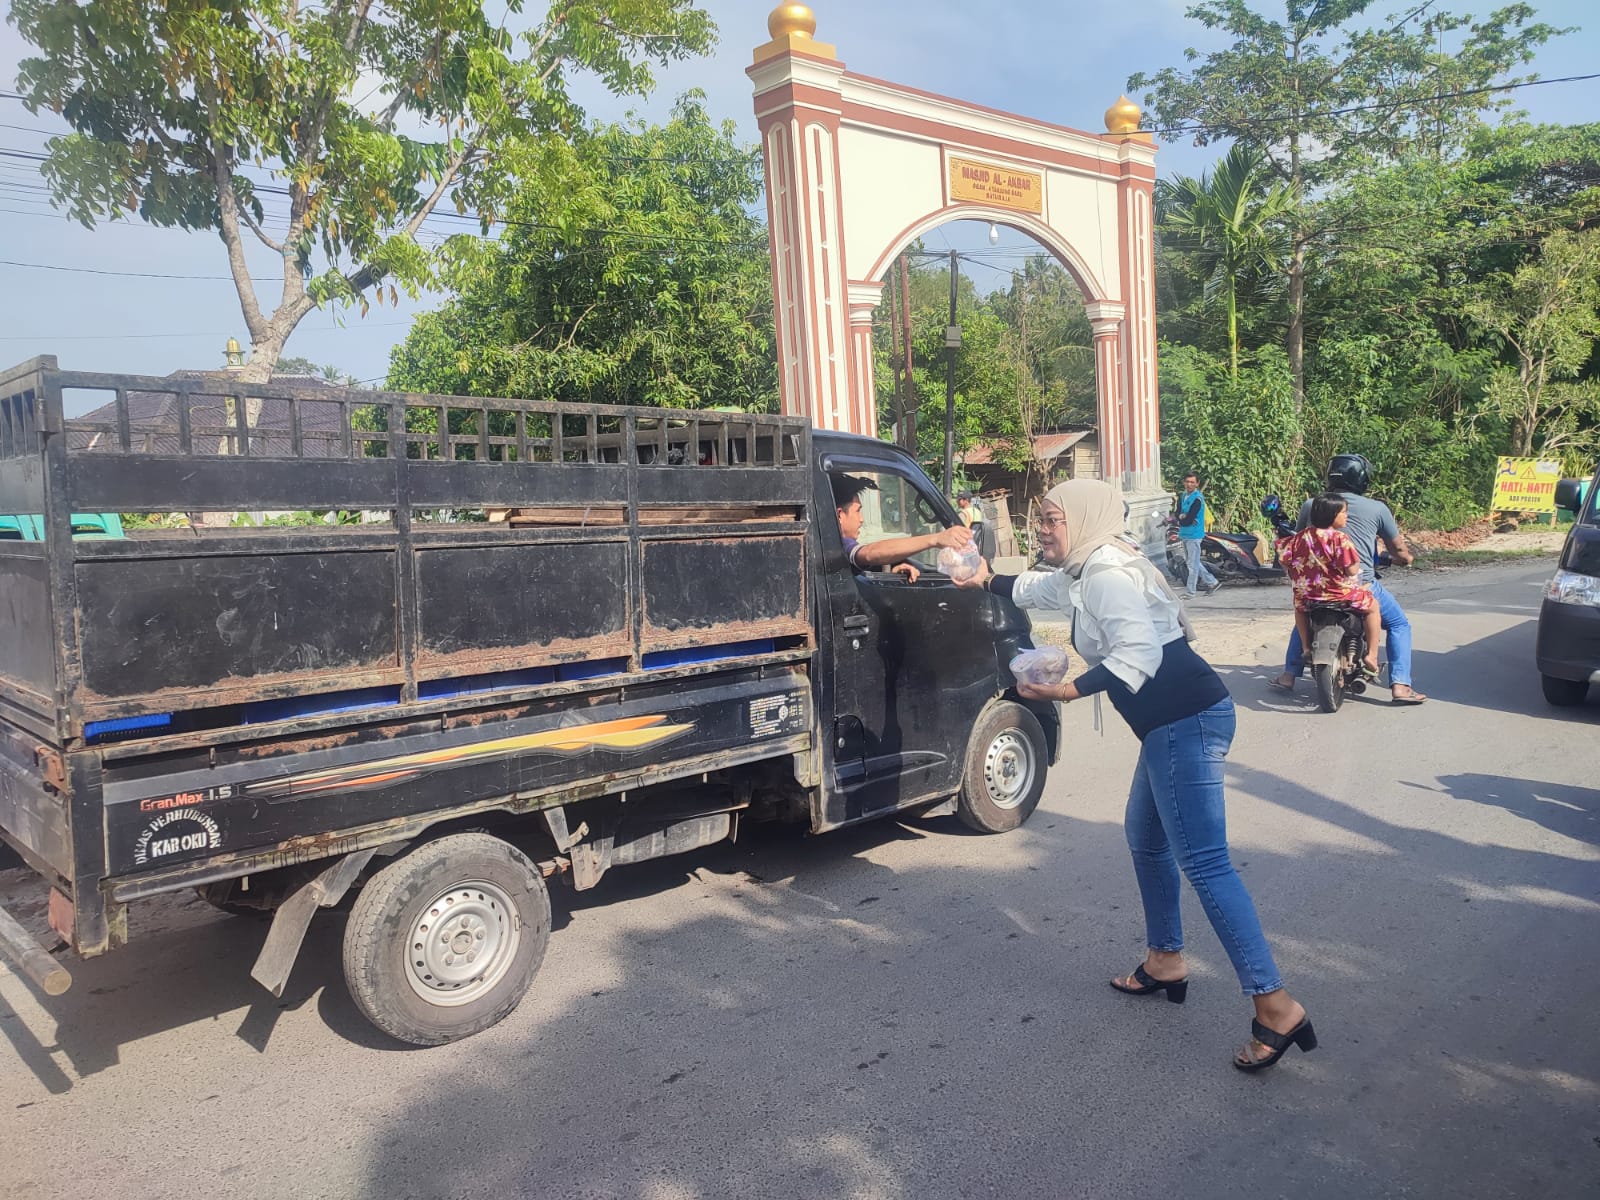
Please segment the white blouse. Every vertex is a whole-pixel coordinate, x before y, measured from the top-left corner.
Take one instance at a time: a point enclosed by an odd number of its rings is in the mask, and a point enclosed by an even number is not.
[[[1076,579],[1061,569],[1031,570],[1016,576],[1011,598],[1019,607],[1066,612],[1073,615],[1073,646],[1092,667],[1103,664],[1135,694],[1161,667],[1164,646],[1186,636],[1181,603],[1154,584],[1135,563],[1137,554],[1113,542],[1096,550],[1089,557],[1081,574]]]

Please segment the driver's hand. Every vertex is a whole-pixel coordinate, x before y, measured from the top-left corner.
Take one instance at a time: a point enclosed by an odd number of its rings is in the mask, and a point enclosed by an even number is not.
[[[908,561],[895,564],[890,568],[891,572],[903,576],[910,583],[916,583],[920,576],[920,571],[915,565]]]
[[[932,545],[939,548],[962,549],[974,540],[970,530],[963,525],[958,524],[947,528],[934,535]]]
[[[1411,550],[1407,549],[1402,551],[1392,552],[1391,556],[1397,565],[1404,566],[1411,566],[1415,561],[1415,555]]]

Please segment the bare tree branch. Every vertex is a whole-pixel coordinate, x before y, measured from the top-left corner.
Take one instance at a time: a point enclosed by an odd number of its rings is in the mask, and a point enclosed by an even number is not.
[[[239,216],[258,239],[268,248],[280,254],[283,252],[283,243],[276,241],[265,232],[235,191],[234,198]]]
[[[225,246],[231,274],[234,280],[247,328],[253,340],[261,340],[267,332],[267,322],[257,302],[254,285],[244,254],[244,247],[238,219],[239,209],[232,182],[232,173],[225,147],[219,147],[213,158],[213,177],[219,204],[221,236]]]

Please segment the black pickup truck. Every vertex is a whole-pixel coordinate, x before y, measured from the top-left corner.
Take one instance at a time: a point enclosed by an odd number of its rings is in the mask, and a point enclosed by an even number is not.
[[[919,580],[851,569],[833,511],[831,473],[870,477],[864,540],[936,531],[958,518],[908,455],[873,439],[823,434],[794,418],[726,412],[683,412],[70,372],[42,357],[0,374],[0,511],[38,516],[44,539],[0,541],[0,835],[43,879],[52,929],[81,957],[99,955],[127,941],[129,904],[191,887],[221,909],[272,917],[253,975],[280,995],[313,914],[345,907],[344,972],[358,1007],[389,1035],[419,1045],[451,1041],[495,1024],[519,1002],[540,966],[550,925],[547,878],[591,889],[612,868],[735,837],[742,822],[773,819],[815,834],[906,809],[947,807],[980,831],[1014,829],[1036,806],[1060,739],[1056,708],[1018,701],[1006,663],[1030,642],[1028,620],[1006,600],[952,585],[927,555]],[[0,949],[48,993],[70,984],[67,970],[0,908]],[[164,520],[111,537],[73,537],[73,513],[165,514]],[[240,526],[214,514],[326,511],[336,523]],[[99,403],[98,420],[66,418],[64,400],[77,412]]]

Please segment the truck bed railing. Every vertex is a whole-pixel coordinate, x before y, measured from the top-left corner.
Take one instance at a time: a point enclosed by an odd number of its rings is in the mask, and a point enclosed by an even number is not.
[[[449,681],[512,673],[565,685],[590,662],[619,674],[653,672],[695,646],[810,646],[805,544],[811,485],[809,424],[800,418],[732,411],[682,411],[384,392],[292,384],[245,384],[223,373],[165,378],[68,371],[41,357],[0,374],[0,513],[42,514],[45,543],[0,542],[0,605],[20,616],[0,633],[0,713],[60,744],[86,737],[86,728],[208,706],[224,722],[227,707],[367,690],[405,708],[453,692]],[[381,519],[348,527],[192,528],[92,541],[72,538],[72,513],[253,513],[339,510]],[[63,409],[95,404],[91,415],[67,418]]]

